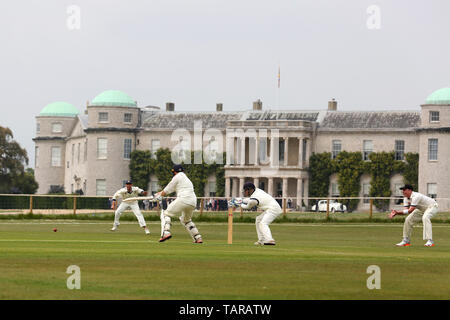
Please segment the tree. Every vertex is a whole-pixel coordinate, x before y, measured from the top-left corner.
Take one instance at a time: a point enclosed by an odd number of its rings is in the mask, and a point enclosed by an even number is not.
[[[14,183],[14,187],[20,192],[17,193],[28,194],[35,194],[39,186],[35,179],[34,174],[34,170],[31,168],[27,168],[23,174],[17,177]]]
[[[37,189],[37,183],[34,178],[34,175],[32,171],[25,171],[25,165],[28,165],[28,157],[25,149],[21,148],[20,144],[13,140],[13,134],[11,130],[0,126],[0,193],[34,193]]]

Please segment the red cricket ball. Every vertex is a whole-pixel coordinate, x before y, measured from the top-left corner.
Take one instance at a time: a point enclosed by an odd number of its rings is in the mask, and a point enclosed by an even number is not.
[[[54,228],[53,231],[56,232],[57,232],[57,228]]]

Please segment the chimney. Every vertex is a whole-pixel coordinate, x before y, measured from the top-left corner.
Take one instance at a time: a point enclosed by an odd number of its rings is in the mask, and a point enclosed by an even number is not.
[[[262,102],[259,98],[257,101],[253,102],[253,110],[262,110]]]
[[[166,111],[174,111],[174,103],[170,102],[167,102],[166,105]]]
[[[221,103],[217,103],[216,106],[216,111],[219,112],[223,111],[223,104]]]
[[[337,101],[335,101],[334,97],[332,100],[328,102],[328,111],[336,111],[337,109]]]

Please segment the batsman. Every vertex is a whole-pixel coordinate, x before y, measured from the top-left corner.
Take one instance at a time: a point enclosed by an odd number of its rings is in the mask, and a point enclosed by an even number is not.
[[[163,209],[160,216],[161,222],[161,237],[158,242],[164,242],[172,237],[171,230],[171,217],[180,215],[179,219],[181,223],[186,229],[192,238],[194,243],[203,243],[202,237],[192,219],[193,212],[196,207],[197,202],[197,198],[195,194],[193,185],[189,178],[185,175],[182,165],[174,165],[172,169],[173,178],[163,190],[155,194],[155,198],[159,199],[170,194],[171,193],[176,192],[177,198],[169,204],[165,210]]]

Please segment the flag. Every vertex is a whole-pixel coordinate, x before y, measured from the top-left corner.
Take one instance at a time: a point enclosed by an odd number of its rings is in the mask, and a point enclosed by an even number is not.
[[[280,66],[278,69],[278,88],[280,88]]]

